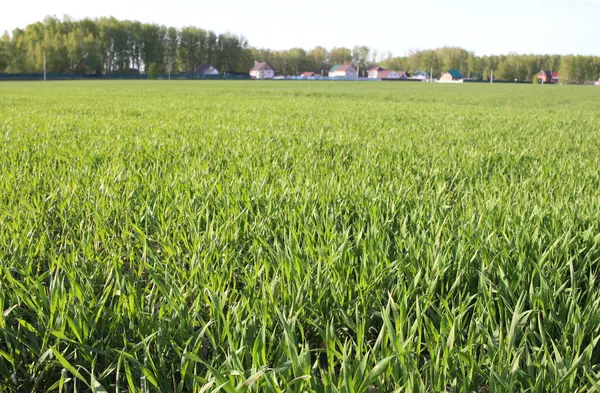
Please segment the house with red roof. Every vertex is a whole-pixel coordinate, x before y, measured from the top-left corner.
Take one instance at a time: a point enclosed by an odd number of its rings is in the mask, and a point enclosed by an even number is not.
[[[368,77],[372,79],[404,79],[408,77],[405,71],[399,71],[387,70],[381,67],[376,66],[368,70]]]
[[[558,72],[553,72],[545,70],[541,70],[537,75],[538,81],[540,83],[557,83],[559,79],[559,76]]]
[[[304,78],[309,78],[317,76],[314,72],[303,72],[300,76]]]
[[[335,65],[329,72],[329,77],[334,78],[357,78],[357,71],[352,64],[343,64],[341,65]]]

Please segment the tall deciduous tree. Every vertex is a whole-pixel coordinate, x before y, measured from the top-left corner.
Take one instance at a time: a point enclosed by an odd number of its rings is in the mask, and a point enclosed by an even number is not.
[[[5,32],[0,38],[0,72],[6,72],[9,64],[10,56],[10,44],[11,46],[10,37],[8,33],[9,32]]]
[[[334,47],[330,52],[330,62],[334,64],[341,64],[350,63],[352,60],[352,52],[349,48],[341,47]]]

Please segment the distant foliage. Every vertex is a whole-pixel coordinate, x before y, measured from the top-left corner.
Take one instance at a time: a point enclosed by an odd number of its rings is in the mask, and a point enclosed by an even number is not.
[[[532,80],[532,84],[536,84],[535,85],[539,84],[539,79],[537,74],[533,76]]]

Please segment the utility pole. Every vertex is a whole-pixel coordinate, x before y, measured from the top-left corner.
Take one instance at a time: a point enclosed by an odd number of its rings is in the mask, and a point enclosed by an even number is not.
[[[168,75],[168,79],[171,80],[171,59],[169,56],[169,66]]]
[[[48,80],[47,79],[46,72],[46,57],[44,54],[43,59],[43,73],[44,81]]]
[[[357,71],[356,78],[357,82],[359,80],[360,68],[360,64],[357,65]]]
[[[494,75],[494,71],[492,68],[491,72],[491,76],[490,83],[493,84]]]
[[[433,69],[431,66],[430,71],[430,83],[434,82],[433,81]]]

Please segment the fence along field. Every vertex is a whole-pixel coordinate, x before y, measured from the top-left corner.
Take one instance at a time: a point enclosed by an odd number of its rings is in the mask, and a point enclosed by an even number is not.
[[[577,87],[495,86],[446,86],[422,84],[379,84],[119,81],[103,82],[2,83],[0,97],[0,392],[212,392],[565,392],[599,391],[600,367],[600,196],[599,91]]]

